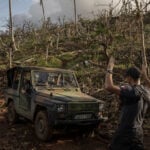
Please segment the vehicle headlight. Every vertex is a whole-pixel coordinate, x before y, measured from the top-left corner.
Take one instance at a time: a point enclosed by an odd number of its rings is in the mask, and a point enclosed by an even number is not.
[[[58,104],[57,107],[57,112],[64,112],[65,110],[65,105],[61,104]]]
[[[104,105],[105,104],[101,103],[99,105],[99,111],[103,111],[104,107]]]

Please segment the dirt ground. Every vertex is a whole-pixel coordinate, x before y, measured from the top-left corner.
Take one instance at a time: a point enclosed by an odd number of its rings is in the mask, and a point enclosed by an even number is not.
[[[0,150],[85,150],[107,150],[107,146],[109,141],[104,138],[97,136],[85,138],[80,138],[76,135],[70,134],[63,134],[54,136],[52,140],[48,142],[42,142],[37,139],[34,133],[34,128],[33,124],[23,120],[19,123],[14,125],[9,125],[6,119],[6,115],[7,111],[6,108],[2,107],[4,108],[0,108]],[[146,129],[145,140],[145,144],[147,148],[147,150],[150,150],[150,135],[148,131]],[[1,101],[0,102],[1,105],[2,101]]]
[[[25,120],[22,120],[18,123],[14,125],[9,125],[6,118],[7,110],[5,107],[1,108],[1,106],[3,102],[4,101],[0,100],[0,150],[85,150],[105,150],[107,149],[107,145],[104,140],[100,142],[98,138],[94,137],[85,138],[81,138],[76,135],[70,134],[65,134],[55,135],[51,141],[47,142],[42,142],[37,139],[34,133],[34,128],[33,124]]]

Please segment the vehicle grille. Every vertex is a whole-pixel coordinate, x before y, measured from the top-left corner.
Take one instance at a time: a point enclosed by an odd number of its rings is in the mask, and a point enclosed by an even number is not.
[[[69,103],[68,106],[68,111],[71,112],[76,112],[85,111],[89,111],[98,112],[99,108],[99,104],[97,103],[83,103],[85,104],[81,103]]]

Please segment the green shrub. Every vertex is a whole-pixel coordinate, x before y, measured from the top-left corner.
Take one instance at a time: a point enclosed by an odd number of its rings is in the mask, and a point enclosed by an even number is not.
[[[37,63],[38,66],[53,67],[57,67],[60,68],[62,65],[62,61],[59,59],[53,56],[50,56],[48,59],[47,64],[45,58],[43,57],[38,58]]]

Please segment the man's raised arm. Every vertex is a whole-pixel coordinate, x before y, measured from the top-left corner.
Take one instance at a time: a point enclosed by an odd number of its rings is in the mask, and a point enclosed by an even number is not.
[[[105,89],[118,95],[120,94],[120,90],[119,86],[114,85],[113,80],[112,73],[113,75],[114,61],[115,61],[113,57],[111,57],[108,64],[107,69],[107,70],[105,78]]]
[[[148,78],[146,66],[144,65],[142,65],[142,69],[141,73],[144,79],[145,85],[146,87],[150,88],[150,79]]]

